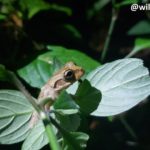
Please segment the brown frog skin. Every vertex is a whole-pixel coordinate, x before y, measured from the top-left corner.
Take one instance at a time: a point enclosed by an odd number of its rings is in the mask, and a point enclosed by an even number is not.
[[[68,62],[68,63],[51,77],[48,81],[41,89],[41,91],[39,95],[38,100],[39,101],[43,100],[45,98],[49,98],[52,100],[46,104],[45,105],[44,107],[45,111],[49,111],[52,104],[57,98],[60,92],[65,89],[67,88],[82,77],[84,73],[84,70],[80,67],[76,65],[72,62]],[[34,127],[32,126],[37,122],[38,118],[38,116],[36,112],[34,112],[31,118],[30,123],[30,127]]]

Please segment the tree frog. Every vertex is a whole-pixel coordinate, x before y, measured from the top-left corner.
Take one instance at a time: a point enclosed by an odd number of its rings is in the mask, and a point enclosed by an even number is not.
[[[77,66],[76,64],[72,62],[67,62],[63,68],[62,68],[51,77],[48,81],[41,89],[41,91],[38,98],[38,101],[42,101],[45,98],[50,98],[50,101],[47,103],[46,103],[44,107],[45,111],[49,111],[50,107],[52,104],[57,98],[59,94],[62,90],[67,88],[71,85],[76,81],[80,79],[84,74],[84,69],[83,71],[82,67]],[[30,121],[30,125],[31,127],[37,122],[38,118],[37,112],[36,114],[35,111],[32,116]]]

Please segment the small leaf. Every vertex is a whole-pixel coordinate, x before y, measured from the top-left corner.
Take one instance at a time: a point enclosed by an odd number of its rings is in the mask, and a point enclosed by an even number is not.
[[[86,134],[81,132],[70,132],[70,133],[69,135],[65,137],[64,142],[64,148],[62,149],[67,150],[75,150],[79,149],[77,150],[82,150],[86,147],[86,143],[89,138],[90,137]]]
[[[74,37],[81,39],[81,37],[82,37],[80,32],[72,25],[70,24],[65,24],[64,27],[74,35]]]
[[[47,135],[45,131],[44,125],[43,125],[42,121],[39,121],[32,129],[30,133],[24,142],[22,146],[22,150],[39,150],[44,146],[48,144],[48,140]]]
[[[145,48],[150,48],[150,39],[141,39],[139,38],[135,40],[134,48],[133,49],[126,57],[129,57],[127,58],[131,57],[140,51],[147,49]]]
[[[76,93],[74,99],[75,97],[76,102],[80,107],[81,112],[86,113],[84,114],[89,114],[95,110],[98,106],[99,103],[101,99],[101,95],[100,91],[90,85],[89,81],[85,80],[79,85],[79,87]]]
[[[56,113],[56,117],[60,123],[60,125],[68,131],[73,131],[77,130],[78,126],[79,128],[80,122],[80,116],[77,114],[70,114],[66,115],[68,114],[64,115],[59,113]],[[53,112],[57,111],[56,112],[60,110],[60,109],[63,110],[64,110],[63,113],[64,113],[66,112],[64,111],[71,110],[69,109],[78,111],[78,107],[76,103],[74,101],[71,96],[64,91],[65,92],[62,92],[57,100],[55,101],[54,106],[55,111]]]
[[[62,12],[68,15],[69,16],[73,15],[72,14],[72,10],[68,7],[60,5],[55,4],[51,4],[50,6],[50,10],[51,9]]]
[[[127,34],[130,35],[141,35],[150,34],[150,22],[146,20],[143,20],[141,21],[136,24],[129,30]]]
[[[17,91],[13,90],[0,90],[0,143],[3,144],[8,144],[17,143],[25,139],[29,132],[29,125],[28,125],[33,109],[29,102],[26,99],[23,94]]]
[[[150,48],[150,39],[136,39],[135,42],[135,46],[133,50],[134,51],[138,52],[139,51],[140,51],[145,48]]]
[[[90,73],[87,77],[87,78],[91,84],[93,86],[102,92],[102,99],[98,107],[92,114],[92,115],[97,116],[109,116],[118,114],[128,110],[136,105],[149,96],[150,92],[150,79],[148,69],[143,66],[143,61],[139,59],[130,58],[128,59],[122,59],[109,63],[106,64],[101,67],[99,67]]]
[[[95,2],[93,6],[88,12],[88,18],[91,18],[92,17],[98,12],[112,0],[99,0]]]

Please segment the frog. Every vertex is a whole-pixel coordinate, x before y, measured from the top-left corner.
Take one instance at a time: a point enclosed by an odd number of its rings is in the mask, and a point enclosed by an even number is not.
[[[51,100],[44,105],[44,110],[49,113],[51,105],[53,104],[58,97],[61,92],[62,91],[70,86],[75,82],[81,79],[81,78],[84,74],[84,69],[81,67],[75,64],[75,63],[71,61],[67,63],[62,68],[55,73],[53,75],[41,89],[40,94],[39,92],[38,100],[39,102],[43,100],[44,99],[48,98]],[[35,125],[39,118],[37,113],[35,111],[32,115],[30,122],[30,126],[31,128]]]

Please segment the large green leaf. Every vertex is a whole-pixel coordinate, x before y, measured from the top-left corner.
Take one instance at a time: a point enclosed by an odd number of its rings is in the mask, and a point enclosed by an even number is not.
[[[19,76],[23,78],[26,82],[30,84],[31,86],[40,88],[45,84],[52,74],[52,65],[50,63],[43,61],[38,58],[31,63],[23,68],[19,70],[18,71]]]
[[[90,73],[87,77],[87,78],[94,87],[98,89],[102,92],[102,99],[98,107],[92,114],[92,115],[97,116],[106,116],[115,115],[123,112],[133,107],[143,100],[149,96],[150,92],[150,79],[148,69],[143,66],[143,61],[139,59],[130,58],[128,59],[122,59],[109,63],[106,64],[101,67],[99,67]]]
[[[68,61],[72,61],[76,63],[78,65],[84,68],[86,72],[90,72],[91,70],[96,68],[96,67],[100,65],[101,64],[91,58],[85,54],[74,49],[69,49],[59,46],[48,46],[48,49],[52,51],[51,52],[46,54],[41,57],[41,59],[45,59],[46,58],[50,61],[53,59],[51,58],[55,58],[59,59],[62,64],[64,64],[68,62]]]
[[[75,95],[75,98],[76,102],[80,107],[81,112],[86,113],[84,114],[89,114],[95,110],[98,106],[99,103],[101,99],[101,95],[100,91],[90,85],[89,81],[85,80],[79,85],[79,87]]]
[[[147,49],[145,48],[150,48],[150,39],[145,39],[137,38],[135,41],[134,47],[133,50],[125,57],[131,57],[137,53],[141,51]]]
[[[10,144],[19,142],[25,139],[29,131],[29,125],[28,125],[33,109],[29,102],[26,99],[23,94],[17,91],[13,90],[0,90],[0,143],[3,144]]]
[[[68,62],[68,61],[72,61],[81,66],[85,69],[86,73],[90,72],[92,70],[101,64],[98,63],[98,62],[92,59],[86,55],[76,50],[72,50],[64,48],[65,47],[55,46],[49,46],[49,50],[50,48],[52,51],[45,53],[41,55],[35,60],[28,65],[18,71],[19,76],[23,78],[24,80],[32,86],[34,87],[41,88],[47,81],[54,72],[54,71],[58,69],[58,66],[56,65],[59,61],[62,64],[64,64]]]
[[[22,146],[22,150],[38,150],[40,149],[47,144],[48,144],[48,140],[45,130],[44,126],[42,122],[43,121],[39,121],[31,131],[30,133],[24,142]]]

